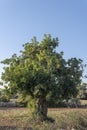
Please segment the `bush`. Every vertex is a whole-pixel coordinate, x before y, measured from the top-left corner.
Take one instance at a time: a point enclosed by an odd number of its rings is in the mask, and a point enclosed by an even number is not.
[[[0,98],[0,102],[7,102],[11,100],[7,97],[7,96],[1,95]]]

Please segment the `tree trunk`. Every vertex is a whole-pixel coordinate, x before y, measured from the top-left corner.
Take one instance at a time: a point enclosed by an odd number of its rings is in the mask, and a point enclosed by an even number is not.
[[[36,105],[36,114],[37,118],[39,118],[41,120],[45,120],[47,117],[47,105],[46,98],[41,98],[37,100]]]

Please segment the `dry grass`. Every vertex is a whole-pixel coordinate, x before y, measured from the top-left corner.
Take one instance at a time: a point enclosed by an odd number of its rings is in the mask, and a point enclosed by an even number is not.
[[[87,100],[80,100],[82,106],[83,105],[87,105]]]
[[[28,112],[29,113],[28,109],[24,108],[13,108],[15,109],[11,108],[1,108],[0,111],[0,122],[1,130],[2,130],[3,126],[5,130],[6,129],[7,130],[7,126],[9,129],[8,130],[12,129],[11,128],[16,130],[18,128],[24,129],[25,126],[27,130],[28,127],[30,129],[31,128],[28,119],[29,121],[29,117],[28,114],[29,116]]]
[[[55,119],[55,122],[51,123],[53,122],[44,121],[46,122],[41,122],[30,118],[29,113],[29,109],[25,108],[0,108],[0,130],[70,130],[74,129],[75,130],[87,130],[87,109],[72,109],[66,108],[62,109],[64,108],[56,109],[48,109],[48,116],[53,117],[51,118]]]

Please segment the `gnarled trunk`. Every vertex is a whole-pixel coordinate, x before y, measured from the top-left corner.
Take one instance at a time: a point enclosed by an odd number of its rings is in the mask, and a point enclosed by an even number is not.
[[[36,105],[36,116],[41,120],[45,120],[47,117],[47,105],[46,98],[41,98],[37,100]]]

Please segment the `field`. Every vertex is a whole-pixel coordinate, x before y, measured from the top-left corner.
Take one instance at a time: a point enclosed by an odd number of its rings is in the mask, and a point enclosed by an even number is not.
[[[87,105],[87,100],[80,100],[81,105]]]
[[[48,109],[48,116],[55,120],[56,121],[52,122],[47,121],[41,122],[37,120],[31,118],[30,115],[30,110],[27,108],[6,108],[2,107],[4,108],[0,108],[0,130],[87,130],[87,109],[82,109],[78,108],[80,109],[74,108],[75,109],[66,108],[52,109]]]

